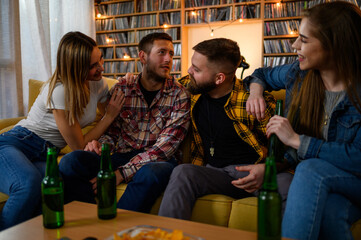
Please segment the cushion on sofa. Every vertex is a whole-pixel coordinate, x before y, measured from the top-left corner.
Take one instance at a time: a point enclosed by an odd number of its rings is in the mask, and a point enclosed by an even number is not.
[[[5,194],[0,192],[0,213],[2,209],[5,204],[5,203],[7,200],[9,196]]]
[[[228,227],[238,229],[249,231],[257,231],[257,206],[258,206],[256,197],[249,197],[243,199],[237,200],[232,203],[232,208],[229,220],[229,224]]]

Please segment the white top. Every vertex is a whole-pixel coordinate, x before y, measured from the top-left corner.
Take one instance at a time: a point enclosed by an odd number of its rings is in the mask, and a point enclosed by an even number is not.
[[[54,89],[51,100],[51,106],[46,106],[49,84],[45,85],[43,89],[36,99],[26,119],[22,120],[17,124],[30,130],[45,140],[50,142],[60,149],[66,146],[67,144],[59,131],[51,109],[65,110],[64,86],[59,82]],[[99,81],[89,81],[90,96],[89,102],[84,110],[83,116],[78,121],[81,127],[82,128],[90,124],[95,120],[98,101],[102,103],[107,100],[108,90],[108,85],[103,79]]]

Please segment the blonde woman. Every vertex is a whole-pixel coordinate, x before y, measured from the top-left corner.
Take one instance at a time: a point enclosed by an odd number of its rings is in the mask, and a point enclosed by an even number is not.
[[[120,92],[115,92],[108,102],[108,85],[102,78],[103,64],[103,57],[95,41],[89,37],[79,32],[68,32],[61,40],[58,48],[56,70],[50,79],[46,82],[29,113],[26,119],[22,120],[11,130],[0,135],[0,191],[10,195],[0,215],[0,230],[7,228],[24,221],[39,213],[40,208],[41,192],[40,188],[46,160],[46,152],[48,147],[54,146],[60,149],[68,145],[73,150],[83,149],[89,141],[99,138],[119,113],[124,101],[124,95]],[[90,124],[95,120],[97,107],[104,116],[96,126],[84,136],[80,129]]]

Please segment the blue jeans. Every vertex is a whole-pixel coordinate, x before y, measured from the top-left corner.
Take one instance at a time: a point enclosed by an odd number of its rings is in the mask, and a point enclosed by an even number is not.
[[[117,208],[142,212],[149,212],[152,206],[163,191],[168,183],[172,170],[177,165],[176,160],[173,158],[167,162],[154,162],[146,164],[139,169],[128,184],[124,193],[117,204]],[[89,180],[97,176],[100,168],[100,156],[93,152],[81,151],[74,151],[64,156],[59,164],[59,168],[64,181],[65,191],[65,201],[67,202],[75,200],[92,203],[95,203],[95,197],[91,184]],[[140,150],[127,153],[116,153],[110,156],[113,170],[127,163],[136,155],[142,152]]]
[[[294,177],[289,190],[287,203],[282,225],[282,237],[298,239],[353,239],[350,229],[351,225],[357,220],[361,218],[361,213],[360,209],[361,205],[361,179],[332,165],[327,161],[320,159],[309,159],[303,161],[297,166]]]
[[[54,146],[27,129],[20,126],[17,126],[11,130],[0,135],[0,191],[10,196],[0,214],[0,230],[2,230],[27,220],[41,213],[41,183],[45,172],[47,147]]]

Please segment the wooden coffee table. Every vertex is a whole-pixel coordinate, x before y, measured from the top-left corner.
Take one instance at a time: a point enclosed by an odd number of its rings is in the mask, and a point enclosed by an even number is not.
[[[101,220],[97,218],[97,205],[85,203],[75,201],[65,205],[65,222],[64,226],[58,229],[45,229],[42,224],[42,215],[8,229],[0,232],[0,239],[9,240],[14,239],[18,240],[25,239],[34,239],[38,240],[47,239],[52,239],[52,240],[64,238],[64,239],[81,240],[87,237],[93,237],[100,240],[111,236],[115,233],[128,228],[139,225],[150,225],[170,229],[178,229],[184,232],[192,235],[201,237],[207,240],[234,239],[246,239],[248,240],[257,239],[257,234],[255,233],[217,226],[188,221],[169,218],[153,215],[118,209],[117,218],[110,220]]]

